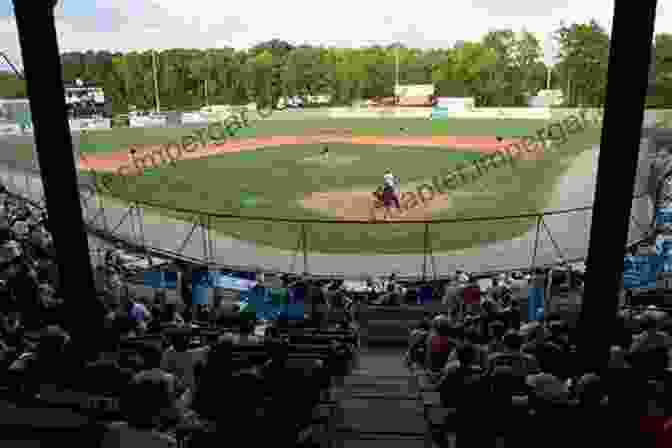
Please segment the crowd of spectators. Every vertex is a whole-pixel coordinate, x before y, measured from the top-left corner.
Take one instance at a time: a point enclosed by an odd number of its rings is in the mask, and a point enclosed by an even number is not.
[[[88,343],[96,348],[84,354],[74,346],[67,331],[68,321],[47,219],[40,208],[0,188],[0,361],[2,365],[1,388],[16,404],[31,404],[35,399],[56,401],[67,390],[99,398],[103,404],[95,404],[124,422],[108,425],[102,444],[104,448],[134,446],[175,447],[179,428],[189,428],[195,439],[194,446],[209,446],[223,439],[289,443],[296,434],[296,419],[311,419],[310,410],[324,387],[325,362],[321,359],[333,350],[339,339],[354,333],[348,321],[333,323],[323,319],[310,319],[302,325],[321,324],[309,334],[311,346],[291,344],[285,335],[290,328],[290,322],[269,323],[261,334],[254,315],[240,313],[236,304],[221,302],[208,306],[194,306],[191,300],[190,267],[183,263],[182,301],[171,301],[161,293],[148,297],[136,297],[125,278],[122,245],[110,249],[96,270],[98,298],[105,312],[104,326]],[[327,296],[335,303],[342,299],[341,294],[327,287],[307,296]],[[298,350],[303,358],[301,368],[291,367],[298,361],[289,355]],[[254,362],[243,354],[248,353],[254,358],[260,348],[265,356]],[[284,407],[290,403],[294,407],[292,416],[286,416]],[[300,386],[303,391],[294,398],[287,395]],[[251,435],[255,427],[265,426],[267,431]],[[349,354],[354,350],[353,343],[347,343]],[[325,346],[315,345],[326,339]],[[224,401],[233,406],[221,406]]]
[[[504,438],[506,445],[531,446],[542,440],[545,446],[565,447],[577,443],[587,446],[614,441],[659,448],[672,446],[672,411],[672,378],[669,371],[672,321],[666,312],[652,306],[643,310],[624,310],[619,313],[608,367],[601,371],[583,372],[571,326],[557,314],[548,313],[542,321],[521,322],[491,306],[463,314],[440,314],[419,323],[412,330],[404,362],[418,378],[421,390],[440,393],[442,407],[453,411],[433,437],[440,443],[447,432],[456,433],[458,446],[494,446],[496,438]]]

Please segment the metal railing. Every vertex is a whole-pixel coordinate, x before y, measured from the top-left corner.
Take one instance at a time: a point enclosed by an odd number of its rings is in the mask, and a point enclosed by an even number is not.
[[[328,269],[311,269],[311,261],[322,257],[357,256],[367,258],[368,254],[320,254],[319,236],[332,226],[390,225],[389,221],[375,220],[300,219],[277,217],[247,216],[170,207],[149,201],[132,200],[109,193],[83,201],[85,220],[91,234],[107,242],[122,242],[147,256],[180,260],[214,268],[249,271],[302,273],[317,278],[368,278],[366,262],[357,276]],[[494,247],[488,247],[488,242],[479,246],[481,262],[477,263],[479,269],[464,269],[475,273],[490,274],[514,270],[528,271],[533,268],[551,265],[559,258],[571,263],[584,260],[588,241],[591,206],[540,213],[456,219],[394,221],[395,225],[413,226],[419,236],[418,255],[404,255],[407,266],[413,265],[417,269],[414,273],[412,268],[395,268],[393,261],[383,269],[386,273],[395,272],[400,279],[423,278],[440,279],[462,267],[461,255],[436,254],[436,239],[451,234],[451,226],[467,223],[481,223],[523,220],[531,224],[526,237],[503,242],[494,242]],[[233,221],[242,221],[266,227],[270,235],[280,232],[293,232],[296,244],[293,250],[285,251],[284,261],[265,266],[257,260],[265,257],[237,257],[232,249],[237,245],[248,246],[248,251],[256,252],[255,247],[244,240],[229,237],[224,239],[215,235],[219,223],[224,225]],[[42,202],[41,181],[36,175],[7,169],[0,174],[8,189],[37,202]],[[170,238],[159,239],[154,235],[156,223],[148,218],[156,209],[159,215],[180,215],[187,218],[177,219],[171,228]],[[585,230],[582,235],[570,234],[570,241],[563,240],[564,234],[555,230],[564,230],[569,219],[575,228],[583,226]],[[110,198],[124,206],[105,207]],[[317,240],[311,251],[311,239]],[[224,261],[229,254],[233,262]],[[556,228],[555,219],[562,221]],[[379,253],[387,253],[382,246]]]

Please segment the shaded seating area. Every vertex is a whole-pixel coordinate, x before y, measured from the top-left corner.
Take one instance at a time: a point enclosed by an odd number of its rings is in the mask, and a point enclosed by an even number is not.
[[[193,327],[189,328],[165,328],[159,332],[131,338],[118,338],[116,351],[101,359],[69,369],[67,375],[52,375],[47,371],[34,372],[30,363],[12,370],[5,380],[6,399],[3,408],[2,439],[8,440],[4,434],[13,434],[14,440],[39,440],[43,446],[56,446],[56,440],[86,440],[86,446],[128,446],[124,440],[146,440],[152,446],[173,446],[171,440],[180,447],[214,445],[225,437],[236,437],[249,429],[248,441],[282,441],[283,446],[327,446],[335,439],[334,430],[342,393],[343,379],[351,373],[357,354],[357,334],[353,331],[332,331],[315,328],[279,330],[280,337],[265,337],[255,343],[235,341],[237,328]],[[166,353],[174,353],[179,340],[184,344],[176,349],[188,360],[193,355],[194,388],[187,387],[183,379],[164,370]],[[139,415],[160,415],[157,421],[142,421]],[[157,385],[164,377],[171,378],[164,389]],[[13,385],[24,384],[18,391],[13,391]],[[45,419],[36,420],[35,415],[45,415]]]

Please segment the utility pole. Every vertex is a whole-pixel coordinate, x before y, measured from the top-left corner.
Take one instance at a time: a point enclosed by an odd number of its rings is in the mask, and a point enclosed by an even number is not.
[[[399,86],[399,52],[398,54],[399,47],[398,42],[395,47],[395,96]]]
[[[207,77],[204,81],[204,87],[205,105],[208,106],[209,106],[208,97],[208,81]]]
[[[156,56],[156,51],[152,50],[153,67],[154,81],[155,97],[156,113],[160,113],[160,104],[157,73]]]
[[[551,88],[551,76],[552,70],[550,66],[547,66],[547,87],[546,85],[547,90],[550,90]]]

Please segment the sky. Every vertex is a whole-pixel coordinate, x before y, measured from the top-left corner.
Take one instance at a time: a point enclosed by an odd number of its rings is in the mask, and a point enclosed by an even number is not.
[[[491,29],[510,28],[517,32],[524,28],[533,33],[543,42],[561,23],[587,22],[593,17],[610,32],[615,0],[452,0],[448,1],[418,0],[403,3],[398,0],[340,0],[336,2],[317,2],[313,0],[286,0],[279,2],[256,0],[229,2],[213,0],[60,0],[55,10],[60,52],[94,50],[122,51],[179,48],[219,48],[227,46],[243,49],[273,38],[281,38],[291,43],[346,47],[358,47],[376,44],[385,45],[398,41],[409,47],[424,48],[444,48],[452,46],[457,40],[478,40]],[[20,51],[12,0],[0,0],[0,49],[20,65]],[[672,6],[663,7],[660,0],[655,32],[672,32]]]

